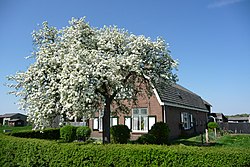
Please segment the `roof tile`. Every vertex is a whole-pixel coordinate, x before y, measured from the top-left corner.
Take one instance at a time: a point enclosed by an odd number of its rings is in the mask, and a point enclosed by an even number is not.
[[[155,87],[159,95],[162,102],[165,102],[184,106],[191,107],[199,109],[207,110],[204,101],[201,97],[187,89],[177,84],[167,84],[163,82],[156,84]]]

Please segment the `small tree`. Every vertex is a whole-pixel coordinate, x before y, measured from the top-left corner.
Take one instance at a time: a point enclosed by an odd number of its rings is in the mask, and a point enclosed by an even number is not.
[[[217,136],[217,130],[219,127],[219,125],[215,122],[209,122],[208,124],[208,128],[213,130],[214,131],[215,139]]]
[[[47,22],[44,22],[42,27],[37,31],[33,31],[33,35],[35,50],[33,55],[35,62],[24,72],[20,72],[13,76],[8,77],[17,83],[8,85],[16,89],[11,93],[21,97],[20,102],[21,108],[27,110],[29,120],[35,124],[36,128],[43,128],[50,125],[53,119],[60,114],[62,123],[67,119],[72,119],[78,116],[83,116],[90,117],[93,113],[104,109],[103,124],[103,143],[110,143],[110,118],[111,104],[115,104],[118,112],[127,108],[122,102],[126,99],[135,102],[139,93],[144,89],[147,94],[151,96],[152,90],[152,86],[161,80],[167,83],[175,82],[177,77],[172,71],[177,67],[177,62],[172,59],[167,45],[163,39],[159,38],[155,41],[143,36],[137,36],[129,33],[123,29],[119,29],[111,26],[99,29],[90,27],[88,23],[85,22],[84,18],[76,19],[73,18],[69,23],[70,25],[61,29],[49,26]]]
[[[208,125],[209,130],[210,129],[214,129],[219,127],[217,123],[215,122],[209,122]]]

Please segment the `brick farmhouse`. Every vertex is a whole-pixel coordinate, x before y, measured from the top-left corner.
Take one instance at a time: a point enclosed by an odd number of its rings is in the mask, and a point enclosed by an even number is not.
[[[142,96],[138,97],[138,103],[135,105],[128,105],[131,111],[127,114],[120,114],[112,115],[110,123],[111,123],[110,127],[111,126],[119,124],[124,124],[128,126],[131,130],[131,139],[136,139],[143,134],[147,133],[155,122],[163,122],[168,124],[170,131],[170,139],[177,138],[181,136],[190,136],[195,134],[199,134],[204,132],[207,124],[208,116],[211,110],[211,105],[196,94],[181,86],[177,84],[167,84],[161,83],[156,85],[153,91],[153,95],[149,98],[146,96]],[[92,137],[102,137],[102,118],[103,112],[101,111],[95,114],[93,118],[88,120],[88,124],[92,131]]]

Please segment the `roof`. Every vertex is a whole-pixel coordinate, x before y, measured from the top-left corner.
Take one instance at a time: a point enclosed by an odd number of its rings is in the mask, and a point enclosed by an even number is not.
[[[163,103],[172,104],[180,106],[187,107],[195,109],[203,110],[208,112],[208,110],[205,105],[205,104],[211,106],[208,102],[204,101],[201,97],[187,89],[180,85],[176,84],[167,84],[163,82],[156,84],[155,87],[160,98]]]
[[[202,99],[205,105],[212,106],[211,104],[206,101],[207,100]]]
[[[215,117],[222,117],[220,118],[225,117],[223,113],[211,113],[209,114]]]
[[[228,121],[242,121],[249,120],[250,118],[248,117],[228,117]]]
[[[9,118],[13,116],[18,114],[21,115],[26,116],[26,115],[18,113],[6,113],[8,114],[0,115],[0,118]]]
[[[12,119],[8,121],[11,122],[23,121],[24,120],[18,119]]]
[[[228,122],[226,121],[228,121],[227,117],[225,117],[223,113],[210,113],[209,116],[213,116],[214,117],[218,120],[219,119],[224,119],[222,121]]]

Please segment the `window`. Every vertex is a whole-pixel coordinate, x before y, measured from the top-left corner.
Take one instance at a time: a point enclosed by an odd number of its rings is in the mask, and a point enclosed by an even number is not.
[[[186,130],[191,129],[193,126],[193,118],[192,114],[184,112],[182,113],[181,114],[181,119],[182,127]]]
[[[134,110],[133,108],[132,115],[132,129],[133,131],[137,131],[141,132],[142,131],[146,131],[144,132],[148,131],[148,112],[146,108],[135,108]]]
[[[4,125],[8,125],[9,124],[9,120],[5,120]]]
[[[96,130],[103,131],[103,118],[104,112],[102,111],[99,112],[99,117],[95,117],[93,121],[93,130]],[[119,124],[118,123],[119,117],[113,116],[115,117],[110,117],[110,126],[114,126]]]

